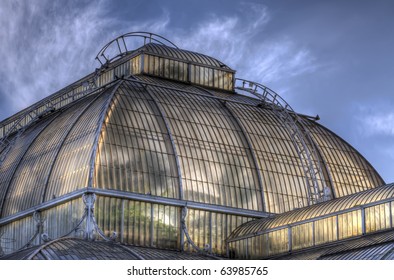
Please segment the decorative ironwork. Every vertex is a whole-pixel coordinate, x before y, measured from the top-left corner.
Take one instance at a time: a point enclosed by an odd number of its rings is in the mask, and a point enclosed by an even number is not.
[[[39,244],[41,244],[43,240],[42,239],[42,235],[47,236],[48,236],[47,233],[44,233],[44,223],[46,220],[46,219],[42,214],[41,212],[37,211],[36,210],[33,214],[33,220],[35,221],[36,225],[36,231],[26,244],[19,249],[20,250],[31,247],[38,236],[39,240]]]
[[[83,201],[85,205],[86,221],[85,234],[84,238],[92,241],[95,240],[94,227],[94,223],[93,219],[94,215],[94,205],[96,197],[95,194],[84,194],[83,197]]]
[[[186,207],[182,207],[181,214],[181,224],[183,232],[185,235],[187,240],[182,244],[182,250],[183,250],[187,242],[190,246],[198,252],[203,253],[204,253],[193,241],[189,235],[186,223],[186,219],[188,211],[187,207],[185,206]]]
[[[99,227],[95,219],[94,214],[94,206],[96,199],[96,195],[93,193],[85,193],[87,194],[83,194],[82,198],[85,205],[85,210],[84,219],[86,219],[86,224],[84,234],[84,238],[88,240],[92,241],[96,240],[97,236],[97,235],[107,241],[114,241],[117,237],[117,233],[115,232],[114,231],[109,239]]]
[[[181,244],[181,250],[183,251],[185,247],[185,245],[189,245],[200,254],[207,255],[211,257],[216,258],[211,252],[210,254],[211,249],[209,244],[205,244],[204,249],[202,249],[197,246],[189,235],[186,223],[186,219],[188,212],[187,206],[183,207],[182,206],[181,215],[181,224],[182,230],[185,235],[186,239],[186,241]]]
[[[16,242],[16,239],[7,237],[4,237],[5,233],[6,232],[2,229],[0,229],[0,257],[6,254],[6,252],[4,251],[11,250],[11,251],[15,248],[12,246],[13,247],[9,247],[6,245],[11,243],[11,244]]]

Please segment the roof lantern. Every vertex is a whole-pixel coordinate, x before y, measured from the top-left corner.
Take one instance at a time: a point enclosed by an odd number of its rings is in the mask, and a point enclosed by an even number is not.
[[[117,37],[105,45],[96,55],[96,59],[100,65],[99,70],[109,76],[115,77],[144,74],[212,88],[230,91],[234,91],[234,70],[218,60],[209,56],[194,52],[180,49],[173,43],[164,37],[152,33],[140,32],[130,32]],[[143,46],[135,49],[136,40],[129,39],[143,38]]]

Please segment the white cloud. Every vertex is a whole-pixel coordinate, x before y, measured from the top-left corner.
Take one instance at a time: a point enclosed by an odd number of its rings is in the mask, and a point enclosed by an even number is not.
[[[316,69],[315,59],[308,50],[298,46],[289,38],[279,38],[274,40],[271,38],[264,38],[264,30],[270,19],[270,15],[266,6],[259,4],[243,4],[238,14],[231,16],[225,16],[211,15],[210,19],[193,27],[187,32],[183,31],[177,32],[176,41],[182,42],[182,48],[193,50],[218,58],[224,63],[237,70],[239,76],[247,77],[256,81],[264,83],[276,81],[288,77],[296,76]]]
[[[163,10],[161,15],[152,19],[147,19],[143,21],[140,20],[136,21],[131,21],[127,19],[127,21],[123,21],[119,20],[116,25],[112,26],[112,29],[116,29],[117,33],[103,43],[103,45],[121,35],[132,32],[147,32],[156,34],[160,35],[165,33],[168,28],[170,21],[170,15],[167,10]],[[144,38],[130,36],[128,37],[124,37],[125,42],[128,50],[139,48],[144,42]],[[116,43],[112,42],[105,51],[104,55],[109,58],[112,58],[119,54],[119,49]],[[97,63],[97,66],[100,66],[100,63]]]
[[[146,31],[163,35],[183,48],[203,53],[218,58],[238,71],[238,76],[264,83],[280,80],[285,77],[296,76],[308,71],[312,71],[315,66],[313,57],[307,49],[298,47],[290,38],[268,39],[263,38],[266,26],[271,17],[265,5],[255,4],[241,4],[237,13],[232,16],[220,16],[213,14],[206,20],[197,21],[184,28],[169,28],[172,14],[164,9],[160,16],[143,20],[117,19],[106,13],[106,7],[111,3],[107,0],[101,0],[82,5],[77,1],[66,4],[48,0],[37,1],[7,0],[0,7],[0,36],[1,40],[0,57],[2,64],[0,68],[0,92],[5,95],[7,106],[1,105],[0,117],[5,117],[60,89],[94,70],[97,65],[94,60],[95,55],[105,43],[121,34],[132,31]]]
[[[369,114],[365,115],[359,119],[360,126],[361,132],[365,135],[369,136],[374,135],[383,135],[394,136],[394,113],[385,113],[387,114],[379,113],[374,114]]]
[[[102,17],[102,2],[98,1],[89,5],[76,8],[63,4],[57,4],[51,1],[16,1],[3,1],[0,10],[0,36],[2,42],[0,50],[2,65],[0,72],[2,79],[0,91],[7,95],[9,110],[16,111],[21,109],[88,73],[94,69],[93,65],[86,62],[93,61],[95,52],[97,52],[97,43],[103,39],[105,27],[111,24],[111,19]]]
[[[132,23],[131,25],[133,30],[129,30],[126,32],[134,32],[138,31],[155,33],[160,35],[164,33],[167,29],[170,22],[170,14],[167,10],[163,10],[162,15],[159,17],[151,19],[148,19],[144,21],[137,21]],[[126,23],[126,26],[130,26],[130,23]]]

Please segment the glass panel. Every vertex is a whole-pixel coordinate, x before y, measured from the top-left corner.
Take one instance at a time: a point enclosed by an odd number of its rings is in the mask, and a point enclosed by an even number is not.
[[[169,59],[164,59],[164,77],[169,78],[170,78],[170,68]]]
[[[212,217],[212,228],[211,232],[212,238],[212,243],[211,245],[212,249],[212,253],[217,254],[221,254],[225,253],[225,239],[227,238],[226,229],[226,215],[217,213],[211,213]]]
[[[377,173],[373,168],[360,154],[344,141],[323,127],[313,122],[303,122],[311,132],[314,139],[318,144],[334,182],[335,194],[339,197],[362,191],[384,184],[384,183]]]
[[[220,72],[220,71],[215,69],[214,71],[213,69],[214,73],[213,82],[213,86],[217,88],[221,88],[219,84],[219,76],[218,72]]]
[[[390,222],[390,203],[384,203],[386,204],[382,204],[371,207],[365,209],[365,219],[366,231],[367,233],[381,230],[386,229],[391,227]]]
[[[24,187],[18,191],[8,187],[12,179],[19,174],[15,172],[18,167],[19,163],[23,158],[24,155],[29,148],[32,143],[36,138],[45,128],[50,122],[53,118],[49,118],[47,121],[39,122],[41,123],[28,129],[15,141],[13,146],[11,150],[9,151],[2,164],[0,164],[0,207],[3,207],[2,217],[4,217],[8,214],[5,213],[13,213],[15,210],[9,208],[3,204],[15,205],[16,202],[13,202],[5,200],[4,199],[14,199],[8,195],[9,198],[6,198],[7,193],[17,193],[28,187],[24,186],[15,185],[15,187]]]
[[[87,179],[88,169],[92,146],[100,115],[108,95],[103,94],[91,105],[93,97],[84,100],[74,106],[68,110],[64,111],[62,115],[58,116],[52,124],[48,126],[48,130],[44,130],[37,141],[29,147],[32,150],[27,151],[25,160],[19,166],[19,171],[15,173],[14,179],[15,187],[10,188],[10,197],[13,197],[7,202],[11,207],[6,207],[4,214],[13,212],[28,208],[50,199],[60,196],[78,188],[82,188],[87,186]],[[83,111],[90,105],[88,112]],[[48,122],[41,123],[46,126]],[[26,176],[27,172],[32,175]],[[31,136],[36,136],[33,132]],[[54,164],[47,164],[51,162]]]
[[[21,219],[7,225],[0,227],[0,231],[2,234],[1,240],[0,238],[2,248],[5,254],[10,253],[19,250],[27,244],[34,235],[36,231],[36,223],[32,216],[28,216],[28,217]],[[31,245],[39,245],[38,238],[35,238]]]
[[[153,246],[160,248],[167,248],[176,249],[180,248],[179,239],[180,233],[179,218],[179,209],[175,207],[170,206],[158,205],[154,205],[153,216]]]
[[[254,163],[244,136],[238,125],[230,114],[229,110],[222,106],[220,102],[216,100],[160,88],[149,87],[149,90],[153,93],[164,110],[173,135],[178,152],[182,171],[185,199],[207,203],[258,210],[262,209],[260,188],[258,182]]]
[[[213,87],[214,85],[214,78],[213,69],[209,69],[208,67],[208,86]]]
[[[291,228],[292,236],[292,250],[295,250],[313,246],[313,222],[309,223],[307,223],[295,226]]]
[[[65,203],[42,212],[42,216],[45,220],[44,227],[44,232],[48,233],[48,235],[51,239],[55,239],[65,235],[71,232],[78,224],[82,218],[84,213],[85,206],[81,198],[79,198]],[[83,238],[83,233],[80,231],[74,232],[68,236],[71,237],[78,237]],[[86,223],[84,222],[80,227],[84,227]]]
[[[132,70],[131,69],[131,74],[140,74],[141,72],[141,55],[138,55],[130,60],[130,66],[129,66]],[[146,72],[147,72],[147,69],[143,70]]]
[[[355,211],[339,215],[338,216],[338,225],[339,239],[343,239],[348,238],[353,236],[357,236],[362,234],[361,212],[361,210],[356,210],[358,211]]]
[[[196,83],[200,85],[204,85],[204,70],[203,70],[204,68],[200,66],[196,66]]]
[[[314,226],[315,232],[314,231],[315,240],[315,244],[317,245],[326,243],[338,240],[337,233],[337,218],[338,217],[334,216],[333,217],[329,217],[324,219],[318,220],[314,222]],[[341,228],[341,223],[340,226]]]
[[[146,73],[153,74],[154,74],[155,66],[154,61],[155,63],[154,58],[154,56],[148,55],[144,55],[147,57],[148,63],[148,72]]]
[[[119,78],[123,76],[128,76],[130,73],[130,64],[128,61],[117,66],[114,70],[114,75]]]
[[[161,71],[159,70],[161,70],[160,67],[160,62],[159,57],[153,56],[155,57],[151,57],[154,58],[154,69],[153,74],[157,76],[160,76]]]
[[[210,247],[210,242],[211,238],[210,236],[211,232],[210,221],[210,217],[209,212],[202,211],[191,209],[189,209],[186,223],[189,235],[191,239],[195,244],[197,246],[202,249]],[[187,250],[194,250],[191,246]]]
[[[296,149],[282,121],[275,115],[271,111],[240,104],[230,103],[228,105],[232,110],[247,133],[256,156],[262,177],[264,189],[265,206],[265,210],[269,212],[280,213],[308,205],[308,195],[303,168]]]
[[[49,238],[54,239],[61,237],[70,232],[73,231],[83,216],[84,207],[83,204],[82,199],[79,198],[54,207],[50,209],[40,212],[41,216],[44,221],[43,226],[43,232],[48,233]],[[32,241],[31,245],[39,245],[40,238],[35,238],[32,240],[37,230],[37,223],[31,214],[28,217],[21,219],[0,227],[0,233],[2,233],[0,240],[2,249],[6,254],[14,252],[26,246],[29,241]],[[68,235],[71,237],[77,237],[82,238],[81,230]]]
[[[185,63],[181,62],[179,62],[179,81],[187,81],[187,71],[188,71],[186,66],[188,66]]]
[[[254,259],[263,258],[269,256],[270,252],[269,250],[270,244],[268,234],[263,234],[249,239],[248,246],[249,244],[248,253],[248,258],[250,259]]]
[[[186,224],[190,237],[195,244],[202,249],[204,249],[216,254],[226,255],[225,240],[230,233],[243,223],[247,222],[251,218],[216,213],[212,213],[205,211],[190,209],[188,209],[188,214],[186,220]],[[185,248],[190,251],[195,250],[190,247]],[[186,236],[184,241],[187,241]]]
[[[143,55],[144,61],[144,73],[149,73],[149,67],[150,69],[149,64],[149,55],[145,54]]]
[[[110,106],[111,110],[107,114],[100,140],[96,161],[95,186],[101,188],[115,189],[132,192],[177,198],[179,197],[178,177],[174,154],[164,121],[154,102],[150,100],[149,96],[142,88],[124,83],[119,89]]]
[[[390,214],[391,216],[391,221],[390,226],[393,227],[394,225],[394,202],[390,202],[391,206],[391,210]]]
[[[208,86],[209,86],[210,80],[209,73],[209,69],[204,67],[202,67],[203,75],[203,81],[204,81],[203,85]]]
[[[123,243],[151,247],[151,210],[152,204],[138,201],[124,200],[123,205],[123,236]],[[113,221],[114,225],[120,224],[122,229],[122,200],[115,200],[116,204],[112,206],[114,210],[111,212],[109,200],[114,200],[114,198],[100,198],[96,200],[95,213],[96,211],[97,222],[104,232],[108,234],[112,232],[113,228],[109,225],[108,221]],[[115,211],[121,211],[118,213]]]
[[[88,111],[84,112],[72,128],[65,139],[53,165],[49,178],[47,190],[45,194],[45,201],[49,200],[81,188],[87,187],[90,163],[94,142],[99,124],[101,113],[104,109],[106,102],[109,97],[109,92],[113,89],[109,88],[107,94],[103,94],[95,101],[90,106]]]
[[[194,65],[190,65],[190,82],[192,83],[196,83],[196,76],[195,78],[196,73],[195,68],[197,67]]]
[[[233,74],[229,73],[225,73],[224,78],[224,89],[227,90],[233,90],[232,79],[233,81]]]
[[[288,228],[268,233],[269,245],[269,255],[273,255],[281,253],[286,252],[289,250],[288,243]]]

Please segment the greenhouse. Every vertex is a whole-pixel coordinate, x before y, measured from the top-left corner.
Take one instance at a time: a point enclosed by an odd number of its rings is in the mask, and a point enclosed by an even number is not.
[[[386,183],[363,156],[337,135],[318,123],[318,118],[298,113],[274,91],[259,83],[236,77],[236,71],[218,60],[206,55],[181,49],[167,39],[151,33],[133,32],[117,37],[102,48],[96,57],[99,67],[87,76],[14,115],[0,122],[0,259],[229,259],[299,258],[304,259],[331,258],[394,258],[394,201],[394,185]]]

